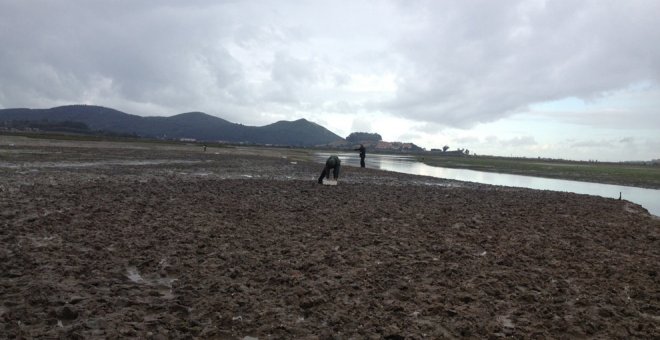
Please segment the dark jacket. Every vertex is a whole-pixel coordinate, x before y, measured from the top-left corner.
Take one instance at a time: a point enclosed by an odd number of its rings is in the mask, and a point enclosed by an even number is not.
[[[326,162],[323,170],[319,178],[318,179],[318,183],[321,184],[323,183],[323,178],[329,178],[330,173],[330,169],[332,169],[334,179],[337,180],[339,176],[340,166],[341,161],[340,160],[336,155],[333,155],[328,158]]]
[[[327,159],[325,167],[328,169],[334,168],[338,166],[340,166],[341,161],[340,160],[336,155],[332,155]]]
[[[361,158],[365,158],[366,154],[366,149],[362,144],[360,147],[355,149],[355,151],[359,151],[359,155]]]

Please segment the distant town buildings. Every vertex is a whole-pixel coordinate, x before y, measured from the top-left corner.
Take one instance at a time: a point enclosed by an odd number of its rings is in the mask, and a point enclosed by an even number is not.
[[[403,152],[410,151],[421,151],[424,149],[412,143],[396,142],[391,142],[379,141],[372,148],[378,151],[399,151]]]

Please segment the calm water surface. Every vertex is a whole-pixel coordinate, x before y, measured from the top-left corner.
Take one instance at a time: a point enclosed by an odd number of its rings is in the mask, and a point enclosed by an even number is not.
[[[397,155],[367,154],[366,161],[366,167],[410,174],[427,176],[496,185],[568,192],[600,196],[610,198],[618,198],[620,193],[624,199],[641,205],[654,215],[660,216],[660,190],[617,185],[584,182],[536,177],[496,173],[462,169],[454,169],[430,166],[417,161],[412,156]],[[359,157],[357,153],[336,153],[342,161],[342,166],[359,166]],[[320,162],[324,162],[331,153],[315,153],[315,159]]]

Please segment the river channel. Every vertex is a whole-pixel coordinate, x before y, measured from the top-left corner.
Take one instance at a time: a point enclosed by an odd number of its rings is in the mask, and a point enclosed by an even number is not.
[[[366,158],[366,167],[409,174],[420,175],[501,186],[520,187],[542,190],[549,190],[601,196],[609,198],[619,198],[619,194],[624,199],[641,205],[654,215],[660,216],[660,190],[617,185],[585,182],[517,175],[461,169],[446,168],[430,166],[417,161],[414,157],[403,155],[368,154]],[[336,153],[342,161],[342,166],[359,166],[359,158],[357,153]],[[324,162],[331,153],[315,153],[315,161]]]

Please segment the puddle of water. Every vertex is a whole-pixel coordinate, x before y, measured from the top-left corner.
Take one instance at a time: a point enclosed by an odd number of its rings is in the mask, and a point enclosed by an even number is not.
[[[508,316],[498,316],[498,320],[502,325],[505,328],[511,328],[509,329],[515,328],[515,327],[513,323],[509,318]]]
[[[157,290],[163,298],[167,299],[171,299],[174,297],[172,287],[173,282],[179,280],[171,277],[162,277],[154,275],[148,275],[144,277],[140,274],[137,268],[133,266],[129,266],[131,267],[127,267],[126,274],[127,278],[133,282],[139,284],[143,284],[145,285],[159,287]]]
[[[130,280],[135,283],[139,283],[143,281],[144,281],[140,274],[139,273],[136,267],[135,267],[132,266],[127,268],[127,273],[126,275],[129,279]]]
[[[209,176],[213,174],[212,172],[195,172],[190,175],[204,177]]]

